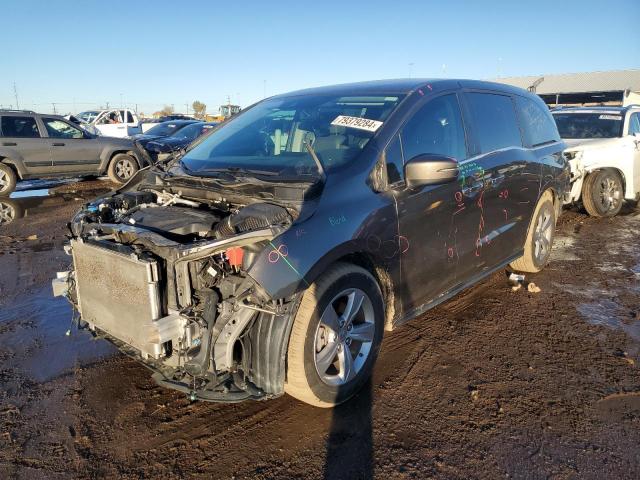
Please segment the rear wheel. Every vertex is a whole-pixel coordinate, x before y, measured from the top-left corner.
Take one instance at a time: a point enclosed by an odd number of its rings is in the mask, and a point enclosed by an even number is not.
[[[621,176],[617,172],[610,170],[601,170],[592,173],[587,177],[583,186],[582,199],[583,204],[589,215],[597,217],[607,217],[617,215],[621,210],[623,198],[623,188]]]
[[[287,354],[288,366],[285,391],[296,398],[312,405],[325,408],[332,407],[346,401],[359,391],[369,378],[379,350],[383,334],[384,314],[382,294],[376,281],[370,273],[358,266],[340,263],[333,266],[305,292],[294,321]]]
[[[528,230],[524,248],[524,253],[522,257],[510,264],[513,269],[518,271],[535,273],[540,271],[548,263],[555,234],[556,222],[556,210],[553,203],[553,195],[551,191],[546,191],[539,200],[535,210]]]
[[[137,162],[131,155],[125,154],[117,154],[112,159],[108,168],[108,176],[113,182],[122,184],[128,181],[139,169]]]
[[[0,163],[0,196],[9,196],[15,189],[17,182],[17,178],[15,173],[11,167],[5,164]]]

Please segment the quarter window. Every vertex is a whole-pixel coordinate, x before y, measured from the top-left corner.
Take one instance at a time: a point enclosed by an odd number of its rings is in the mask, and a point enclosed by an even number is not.
[[[49,136],[51,138],[57,138],[78,139],[84,137],[82,131],[74,127],[67,123],[57,119],[48,118],[44,118],[43,120]]]
[[[635,113],[630,116],[629,129],[629,134],[632,135],[637,134],[635,133],[640,133],[640,115],[639,113]]]
[[[418,155],[425,154],[434,154],[448,156],[460,161],[467,158],[464,129],[461,114],[456,94],[451,94],[442,96],[430,101],[414,114],[401,131],[402,146],[405,160],[408,161]]]
[[[497,150],[512,147],[522,147],[522,141],[512,100],[509,96],[485,93],[468,93],[467,98],[472,122],[479,151],[475,153],[486,153]]]
[[[389,144],[385,150],[385,160],[387,180],[387,184],[393,184],[402,180],[403,176],[403,158],[400,144],[400,140],[397,135]]]
[[[516,107],[523,133],[524,140],[526,147],[535,147],[544,144],[560,140],[557,127],[548,109],[537,104],[530,99],[520,96],[516,97]]]
[[[39,138],[40,136],[36,122],[33,117],[17,116],[2,116],[0,119],[0,134],[5,137],[28,138]]]

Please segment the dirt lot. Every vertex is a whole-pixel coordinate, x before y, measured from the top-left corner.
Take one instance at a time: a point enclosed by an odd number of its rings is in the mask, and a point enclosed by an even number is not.
[[[543,273],[526,278],[537,283],[542,292],[513,291],[501,272],[471,290],[386,336],[374,378],[367,390],[352,401],[332,411],[310,408],[287,396],[271,401],[226,405],[189,402],[184,395],[156,387],[146,369],[116,352],[110,345],[83,332],[67,333],[72,313],[64,300],[51,298],[49,280],[70,262],[62,251],[66,223],[91,189],[105,186],[96,181],[78,186],[66,185],[66,196],[43,197],[48,205],[26,208],[27,215],[0,229],[0,478],[387,478],[640,478],[640,271],[640,211],[629,210],[614,219],[593,219],[575,211],[566,211],[559,223],[553,262]]]

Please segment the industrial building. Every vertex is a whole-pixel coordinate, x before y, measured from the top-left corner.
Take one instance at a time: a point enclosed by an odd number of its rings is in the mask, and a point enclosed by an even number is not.
[[[515,77],[506,77],[494,79],[494,81],[520,87],[536,93],[551,107],[562,106],[578,106],[611,105],[624,106],[634,104],[640,104],[640,70],[625,70],[594,72],[542,75]]]

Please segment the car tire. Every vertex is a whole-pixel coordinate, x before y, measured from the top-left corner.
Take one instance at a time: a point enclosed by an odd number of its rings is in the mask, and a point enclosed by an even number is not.
[[[13,169],[9,166],[0,162],[0,197],[4,196],[8,196],[15,190],[17,182],[17,177]]]
[[[0,226],[4,226],[9,224],[18,219],[23,217],[24,213],[23,209],[19,203],[11,199],[5,198],[0,198]]]
[[[511,263],[510,267],[516,271],[532,273],[540,272],[548,262],[555,235],[556,221],[556,209],[553,202],[553,193],[548,189],[540,198],[536,207],[529,226],[525,243],[523,256]]]
[[[595,217],[609,217],[617,215],[621,209],[624,195],[623,190],[622,180],[619,174],[612,170],[600,170],[590,174],[585,181],[582,192],[582,202],[588,214]]]
[[[358,392],[369,379],[380,348],[384,327],[384,304],[380,288],[374,277],[363,268],[348,263],[336,263],[305,291],[293,323],[287,355],[287,377],[284,392],[302,401],[317,407],[330,408],[346,401]]]
[[[125,183],[134,176],[139,169],[136,159],[132,155],[122,154],[117,154],[112,158],[108,168],[108,176],[113,182],[121,184]]]

